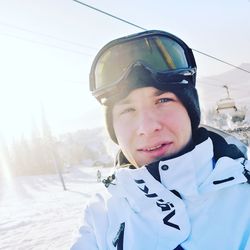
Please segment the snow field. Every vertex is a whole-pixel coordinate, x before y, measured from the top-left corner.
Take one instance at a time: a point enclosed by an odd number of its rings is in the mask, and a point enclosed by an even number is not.
[[[54,250],[68,250],[72,244],[82,219],[83,210],[89,197],[99,189],[103,184],[97,182],[96,178],[97,168],[76,167],[71,169],[70,172],[63,174],[67,191],[64,191],[58,175],[30,176],[14,178],[11,183],[0,181],[0,250],[43,250],[47,249]],[[112,170],[108,169],[100,169],[103,175],[107,174]]]

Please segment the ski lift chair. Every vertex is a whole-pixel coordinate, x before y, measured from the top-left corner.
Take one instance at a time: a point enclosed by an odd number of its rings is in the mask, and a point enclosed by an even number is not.
[[[217,108],[216,111],[219,112],[221,110],[229,110],[234,109],[235,113],[237,110],[237,108],[234,100],[230,97],[229,90],[228,86],[227,85],[223,85],[223,86],[226,90],[227,94],[227,97],[219,100],[217,104]]]
[[[234,101],[232,98],[223,98],[225,99],[221,99],[218,101],[216,111],[219,112],[221,110],[229,110],[234,109],[236,111],[238,110]]]

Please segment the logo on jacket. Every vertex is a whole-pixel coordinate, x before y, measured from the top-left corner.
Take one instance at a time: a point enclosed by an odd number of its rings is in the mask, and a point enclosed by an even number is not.
[[[163,219],[163,223],[168,226],[169,226],[178,230],[180,230],[180,227],[177,225],[171,222],[170,221],[171,218],[174,217],[175,213],[174,205],[172,203],[164,201],[164,200],[159,197],[156,193],[152,193],[150,192],[148,187],[145,185],[145,181],[143,179],[135,180],[135,181],[138,185],[138,188],[144,193],[146,197],[151,198],[155,198],[156,200],[156,205],[160,208],[162,212],[169,211],[170,211]]]

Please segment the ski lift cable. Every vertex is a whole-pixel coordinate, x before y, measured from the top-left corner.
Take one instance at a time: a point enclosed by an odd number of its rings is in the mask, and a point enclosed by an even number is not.
[[[97,51],[99,49],[89,46],[90,45],[85,45],[80,43],[68,40],[62,39],[52,35],[50,35],[43,33],[35,31],[18,26],[9,24],[4,22],[0,22],[0,25],[12,28],[26,32],[37,35],[49,38],[51,38],[58,41],[70,44],[77,46],[83,47],[89,49],[95,50]]]
[[[32,40],[34,39],[29,39],[14,35],[5,33],[0,33],[0,35],[11,37],[13,38],[22,40],[30,42],[35,44],[39,44],[45,46],[54,48],[59,49],[64,51],[73,53],[78,54],[84,55],[85,56],[90,57],[93,55],[86,53],[70,49],[65,48],[55,45],[53,45],[48,43]]]
[[[200,51],[195,49],[191,49],[194,51],[201,54],[216,60],[222,63],[226,64],[235,68],[243,71],[247,73],[250,73],[250,71],[238,66],[232,64],[220,59],[216,57]]]
[[[116,16],[104,11],[92,6],[77,0],[72,0],[78,3],[94,10],[106,15],[118,20],[133,26],[142,30],[146,31],[147,29],[144,28],[133,23],[121,18]]]
[[[73,1],[78,3],[84,6],[92,9],[110,17],[118,20],[122,22],[126,23],[142,30],[146,31],[147,29],[144,28],[126,20],[114,15],[104,11],[92,6],[82,2],[82,1],[77,0],[73,0]],[[211,58],[220,62],[228,65],[235,68],[243,71],[247,73],[250,73],[250,71],[247,70],[243,68],[232,64],[218,58],[214,56],[212,56],[208,54],[192,48],[190,48],[194,51],[201,54]]]

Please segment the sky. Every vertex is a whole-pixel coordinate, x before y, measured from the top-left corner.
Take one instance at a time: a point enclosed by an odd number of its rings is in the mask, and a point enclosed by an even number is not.
[[[0,0],[0,137],[6,140],[14,140],[22,136],[29,136],[33,128],[41,126],[41,117],[44,113],[54,135],[73,131],[80,129],[97,127],[104,124],[102,109],[98,103],[91,95],[88,88],[88,80],[91,64],[95,55],[104,44],[115,38],[142,31],[140,29],[122,22],[86,7],[72,0]],[[134,1],[130,0],[124,1],[106,0],[86,1],[82,3],[90,5],[147,29],[156,29],[168,31],[182,38],[191,48],[216,57],[233,64],[239,66],[243,63],[250,63],[250,0],[217,0],[203,1],[194,0],[184,1],[178,0],[172,1],[168,0],[150,1],[140,0]],[[233,68],[195,52],[194,52],[198,67],[198,78],[221,73]]]

